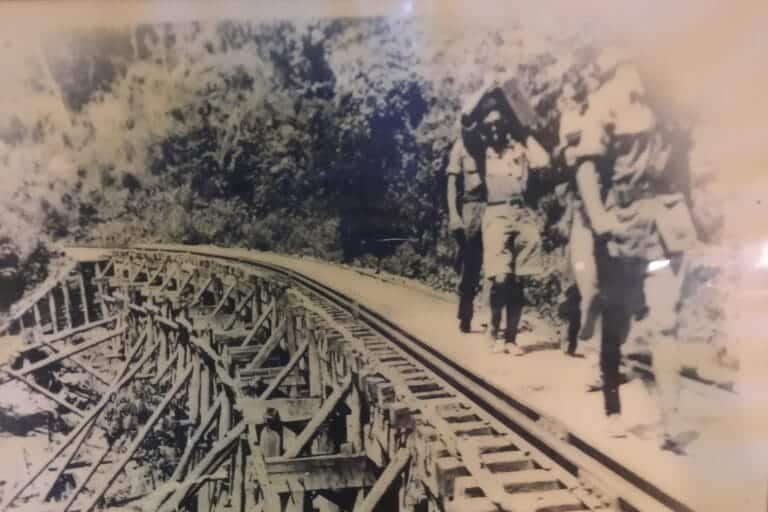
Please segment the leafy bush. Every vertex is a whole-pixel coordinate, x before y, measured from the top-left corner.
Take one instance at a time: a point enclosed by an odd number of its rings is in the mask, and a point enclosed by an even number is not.
[[[0,192],[4,215],[0,232],[14,241],[24,283],[33,282],[41,271],[31,253],[60,239],[114,246],[149,241],[248,247],[358,264],[418,279],[444,291],[456,288],[454,265],[455,245],[446,227],[444,170],[450,145],[456,138],[461,105],[491,71],[514,75],[539,116],[533,130],[549,150],[557,143],[559,116],[557,102],[566,76],[593,58],[593,43],[568,32],[545,38],[514,23],[491,30],[468,30],[460,25],[427,30],[423,20],[374,18],[262,23],[240,21],[146,25],[46,36],[42,48],[9,47],[2,58],[36,62],[19,67],[27,74],[3,89],[0,101],[0,169],[10,185]],[[555,318],[554,307],[570,284],[563,249],[566,240],[550,228],[563,212],[550,183],[543,181],[531,189],[544,236],[545,274],[531,281],[527,298],[548,317]],[[705,199],[717,188],[713,173],[698,161],[706,161],[707,139],[699,133],[679,144],[680,181],[690,180],[695,190],[693,205],[702,233],[715,241],[723,219],[715,200]],[[700,156],[689,166],[688,149]]]

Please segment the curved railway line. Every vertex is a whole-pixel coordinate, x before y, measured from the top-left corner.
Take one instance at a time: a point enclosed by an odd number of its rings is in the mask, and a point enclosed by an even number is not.
[[[1,510],[91,511],[143,499],[141,510],[282,511],[306,510],[491,512],[496,511],[560,512],[585,510],[690,511],[688,507],[525,401],[499,389],[362,303],[301,273],[238,251],[205,247],[145,246],[112,252],[110,258],[82,266],[78,307],[73,307],[73,290],[64,285],[65,293],[36,295],[7,329],[12,334],[35,328],[49,331],[26,347],[53,347],[39,362],[24,362],[19,370],[4,366],[5,373],[57,402],[59,412],[77,420],[50,457],[38,465],[27,480],[3,497]],[[171,474],[149,492],[113,495],[116,480],[130,478],[127,466],[159,431],[182,423]],[[152,382],[159,393],[142,419],[114,439],[103,417],[123,390],[139,378]],[[40,373],[66,361],[70,370],[89,375],[101,398],[94,403],[75,404],[69,395],[46,388]],[[116,374],[108,374],[85,356],[91,348],[109,346],[123,366]],[[69,310],[78,309],[83,325],[58,312],[57,299]],[[182,421],[168,416],[173,408],[184,411]],[[51,306],[45,315],[39,310],[46,299]],[[89,337],[73,342],[84,331]]]

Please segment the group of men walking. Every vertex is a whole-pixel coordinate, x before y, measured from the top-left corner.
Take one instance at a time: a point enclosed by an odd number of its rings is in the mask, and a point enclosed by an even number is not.
[[[576,324],[580,340],[600,336],[600,383],[611,436],[625,435],[619,391],[621,346],[627,340],[633,321],[651,347],[657,392],[661,407],[661,447],[681,453],[674,434],[680,364],[677,355],[677,316],[685,267],[684,251],[696,240],[685,191],[675,190],[670,175],[670,156],[676,150],[667,130],[646,100],[644,85],[635,67],[617,50],[604,50],[590,65],[573,72],[560,93],[559,143],[548,153],[536,139],[533,129],[534,115],[513,79],[487,85],[465,105],[461,118],[460,134],[452,147],[447,170],[448,223],[460,246],[459,330],[470,333],[475,315],[475,297],[481,289],[481,323],[495,352],[523,353],[515,340],[524,302],[525,279],[542,271],[540,229],[532,206],[526,202],[528,185],[541,175],[566,188],[570,262],[580,301]],[[502,332],[502,316],[507,318]]]

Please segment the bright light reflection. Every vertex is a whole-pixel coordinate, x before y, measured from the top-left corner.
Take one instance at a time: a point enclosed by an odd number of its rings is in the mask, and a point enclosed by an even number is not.
[[[759,260],[756,265],[756,267],[761,268],[767,268],[768,266],[768,244],[764,244],[762,251],[762,254]]]
[[[670,259],[660,259],[649,262],[648,267],[648,272],[654,272],[662,269],[670,265]]]

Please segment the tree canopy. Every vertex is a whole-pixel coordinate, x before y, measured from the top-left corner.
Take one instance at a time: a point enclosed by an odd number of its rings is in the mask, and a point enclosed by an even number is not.
[[[350,261],[368,254],[384,259],[384,267],[444,288],[453,286],[452,244],[446,228],[443,173],[449,148],[456,137],[461,102],[481,87],[488,73],[514,74],[539,115],[536,132],[547,147],[555,146],[559,114],[556,105],[566,74],[586,62],[594,45],[573,34],[546,37],[517,25],[488,27],[450,26],[435,28],[421,19],[372,18],[261,22],[237,21],[144,25],[30,36],[29,41],[6,41],[0,58],[14,78],[0,92],[0,166],[3,171],[1,236],[21,263],[50,241],[65,240],[115,245],[152,241],[238,245]],[[540,215],[543,229],[547,219],[545,199]]]

